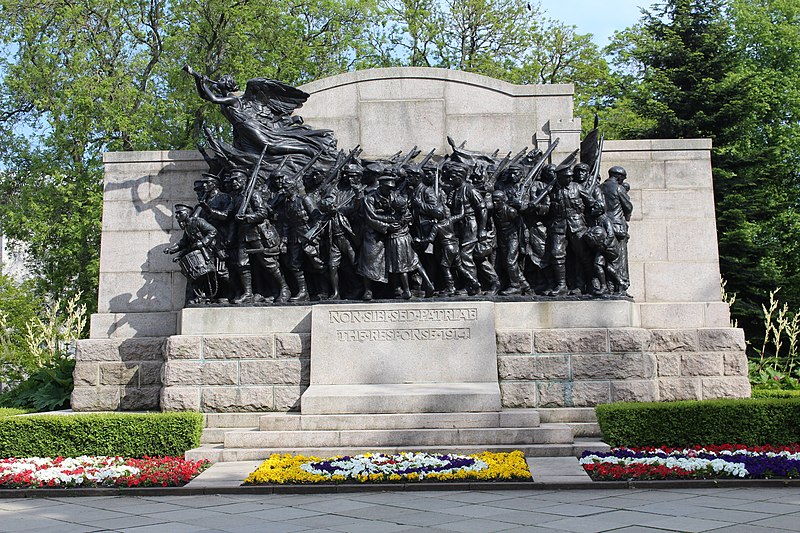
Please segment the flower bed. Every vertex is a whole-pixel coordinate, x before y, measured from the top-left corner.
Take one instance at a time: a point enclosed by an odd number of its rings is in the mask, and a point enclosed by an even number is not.
[[[522,452],[515,451],[510,453],[495,453],[487,452],[471,455],[435,454],[404,452],[392,455],[376,454],[337,457],[324,460],[316,457],[294,456],[287,454],[273,454],[245,479],[245,484],[287,484],[342,483],[346,482],[367,483],[436,481],[465,481],[470,480],[493,481],[531,481],[531,475]]]
[[[74,458],[18,458],[0,459],[0,488],[84,487],[123,487],[182,486],[199,474],[210,464],[206,461],[187,461],[181,458],[173,457],[126,459],[119,457],[93,456],[82,456]]]
[[[759,479],[800,477],[800,443],[788,446],[759,446],[729,445],[686,448],[614,448],[608,453],[585,451],[579,461],[593,480],[624,480],[734,478]]]

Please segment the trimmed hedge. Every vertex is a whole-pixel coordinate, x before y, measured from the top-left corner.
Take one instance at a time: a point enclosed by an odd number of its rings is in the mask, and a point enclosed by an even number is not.
[[[793,398],[800,397],[800,390],[769,389],[752,389],[752,398]]]
[[[73,457],[83,455],[110,455],[136,458],[146,456],[181,456],[186,451],[199,445],[203,427],[203,415],[199,413],[163,413],[141,414],[109,413],[105,414],[55,415],[40,415],[0,418],[0,458],[12,457],[54,456]]]
[[[10,416],[14,416],[16,415],[29,413],[30,411],[24,409],[12,408],[6,408],[0,407],[0,418]]]
[[[618,403],[597,405],[596,412],[604,441],[613,446],[639,447],[644,446],[681,446],[723,444],[761,445],[766,444],[780,445],[800,442],[800,398],[781,399],[766,398],[762,399],[746,399],[637,403]]]

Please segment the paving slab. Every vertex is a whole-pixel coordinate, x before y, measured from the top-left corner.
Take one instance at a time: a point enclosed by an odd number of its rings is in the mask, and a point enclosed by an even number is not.
[[[187,484],[186,487],[191,488],[226,487],[236,487],[240,486],[246,477],[251,473],[256,470],[263,461],[242,461],[240,462],[222,462],[214,464]]]

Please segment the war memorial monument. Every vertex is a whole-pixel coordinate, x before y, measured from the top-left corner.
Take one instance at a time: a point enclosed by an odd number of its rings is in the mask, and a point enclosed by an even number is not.
[[[199,151],[106,153],[98,313],[91,317],[91,338],[79,342],[72,405],[75,410],[197,410],[208,414],[208,426],[220,428],[215,443],[195,452],[213,460],[258,459],[273,451],[427,449],[469,450],[518,448],[530,455],[550,445],[550,453],[573,454],[578,409],[609,402],[749,397],[743,331],[731,326],[728,305],[721,300],[709,139],[604,141],[601,124],[583,136],[580,120],[573,117],[572,85],[516,85],[465,72],[423,68],[375,69],[342,74],[296,88],[258,77],[240,88],[231,76],[212,81],[187,68],[200,97],[217,105],[233,129],[230,144],[206,131]]]

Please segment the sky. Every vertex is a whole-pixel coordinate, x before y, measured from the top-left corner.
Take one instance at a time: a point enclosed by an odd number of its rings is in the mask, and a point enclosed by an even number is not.
[[[614,31],[623,29],[636,23],[640,16],[640,7],[649,7],[656,0],[540,0],[542,9],[546,11],[546,16],[578,27],[578,33],[592,33],[594,42],[601,48],[606,46]]]

